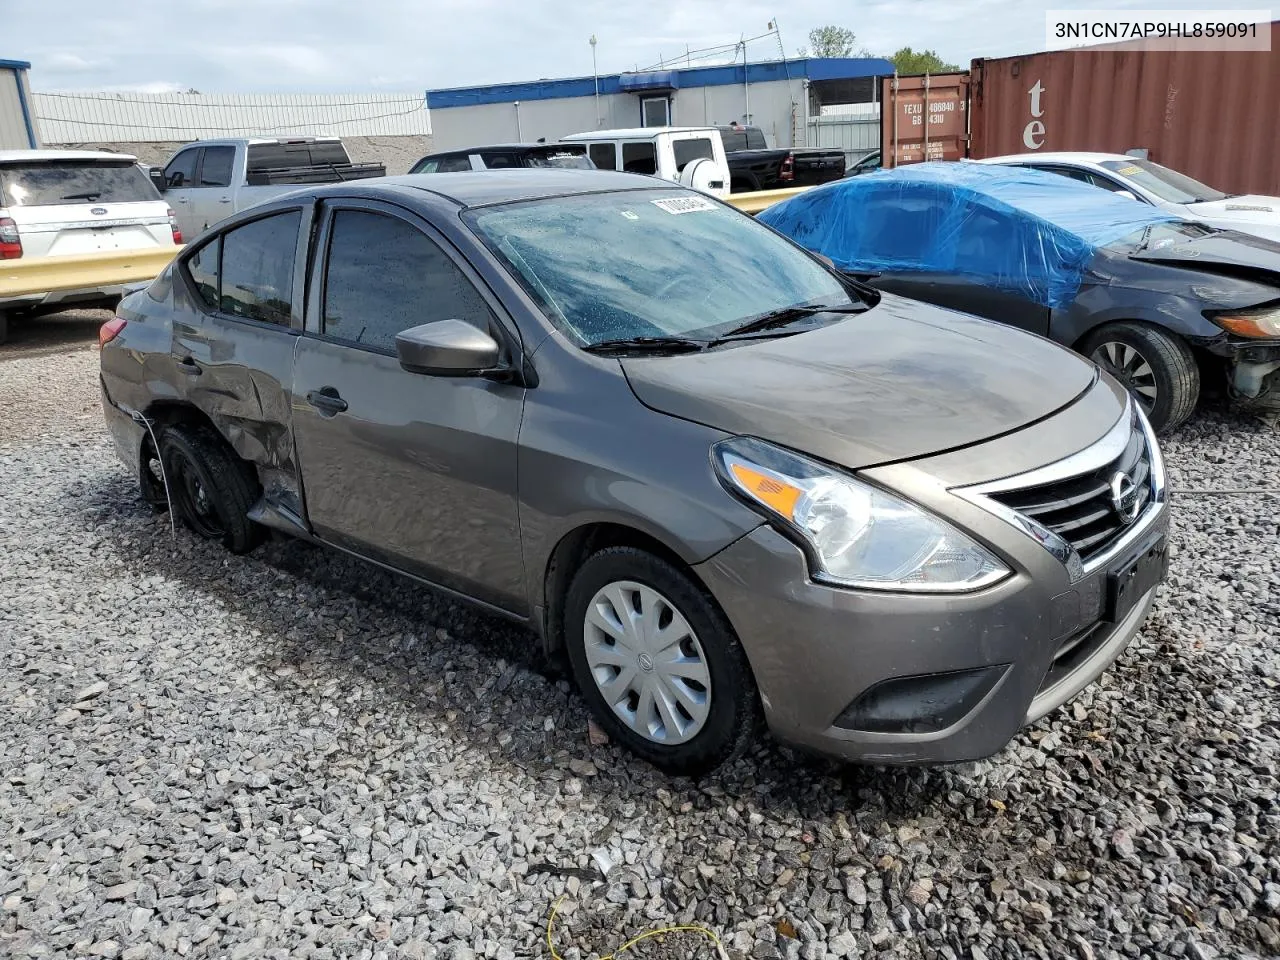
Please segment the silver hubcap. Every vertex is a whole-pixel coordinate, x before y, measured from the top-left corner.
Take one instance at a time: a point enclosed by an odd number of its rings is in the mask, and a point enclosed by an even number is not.
[[[652,742],[667,745],[683,743],[697,735],[708,719],[711,701],[710,677],[702,647],[688,622],[669,600],[651,587],[628,580],[607,584],[595,594],[587,608],[584,633],[586,660],[597,687],[607,704],[629,728]]]
[[[1124,385],[1135,397],[1147,412],[1151,410],[1157,398],[1156,378],[1150,365],[1138,350],[1124,343],[1112,341],[1101,344],[1090,357]]]

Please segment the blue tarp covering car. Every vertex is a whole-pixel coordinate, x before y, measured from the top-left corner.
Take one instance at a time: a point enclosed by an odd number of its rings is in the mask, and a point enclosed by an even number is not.
[[[1075,298],[1085,269],[1100,248],[1153,225],[1180,219],[1157,209],[1051,173],[1027,169],[960,162],[931,162],[875,172],[813,189],[761,212],[757,218],[828,258],[846,272],[872,274],[884,271],[936,273],[965,277],[1054,309],[1066,306]]]

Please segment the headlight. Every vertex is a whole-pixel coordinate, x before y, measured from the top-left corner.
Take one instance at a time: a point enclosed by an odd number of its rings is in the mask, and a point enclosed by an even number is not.
[[[1213,322],[1227,330],[1240,336],[1250,338],[1271,338],[1280,337],[1280,305],[1272,304],[1261,308],[1215,312],[1210,312],[1206,314]]]
[[[809,548],[814,578],[843,586],[883,590],[926,592],[958,592],[976,590],[1006,577],[1010,571],[982,547],[924,510],[859,480],[762,441],[736,437],[713,446],[713,461],[721,478],[728,488],[800,536]]]

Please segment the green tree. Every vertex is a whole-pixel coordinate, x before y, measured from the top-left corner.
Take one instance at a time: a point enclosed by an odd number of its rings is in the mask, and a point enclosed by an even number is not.
[[[826,58],[848,57],[852,55],[856,38],[855,32],[833,24],[812,29],[809,34],[808,56]]]
[[[943,61],[934,50],[913,51],[911,47],[903,47],[888,58],[894,63],[897,73],[901,75],[908,75],[929,73],[934,74],[960,71],[960,66]]]

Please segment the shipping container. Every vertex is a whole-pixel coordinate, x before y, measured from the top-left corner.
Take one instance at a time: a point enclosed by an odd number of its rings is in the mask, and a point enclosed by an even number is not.
[[[881,83],[881,145],[882,167],[889,167],[928,160],[957,160],[966,156],[969,133],[969,75],[965,73],[883,77]]]
[[[1123,153],[1140,149],[1150,159],[1227,192],[1280,195],[1280,125],[1275,122],[1280,97],[1280,48],[1267,52],[1144,49],[1131,43],[996,59],[974,60],[970,69],[970,157],[981,158],[1026,152],[1087,151]]]

